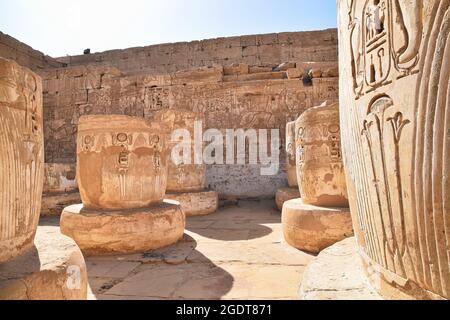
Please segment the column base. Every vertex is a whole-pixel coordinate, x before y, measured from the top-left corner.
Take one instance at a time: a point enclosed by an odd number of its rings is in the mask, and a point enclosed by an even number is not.
[[[446,299],[431,292],[420,289],[418,285],[409,280],[399,278],[397,275],[390,274],[387,270],[381,271],[379,266],[374,263],[367,263],[368,258],[364,256],[358,246],[355,238],[351,237],[337,243],[322,251],[307,267],[304,273],[302,283],[300,290],[300,299],[307,300],[379,300],[383,299],[390,300],[444,300]]]
[[[42,195],[41,216],[60,216],[63,209],[67,206],[74,204],[80,203],[81,199],[80,195],[78,191],[70,191],[72,192],[56,193],[45,193]]]
[[[183,211],[187,217],[192,216],[196,216],[207,215],[213,213],[217,211],[219,202],[218,197],[218,193],[214,191],[201,191],[197,192],[173,193],[167,193],[165,198],[169,199],[174,200],[179,202]]]
[[[333,244],[353,235],[353,230],[351,216],[349,208],[336,208],[320,207],[312,205],[304,204],[301,199],[293,199],[284,203],[282,213],[282,217],[283,231],[286,242],[295,248],[312,253],[318,253]]]
[[[285,188],[281,188],[277,190],[275,198],[276,203],[277,207],[281,212],[283,207],[284,202],[295,199],[300,198],[300,193],[298,187],[294,188],[287,187]]]
[[[57,228],[51,227],[39,226],[35,238],[34,246],[24,253],[12,260],[0,264],[0,300],[85,300],[87,297],[87,288],[88,282],[85,261],[79,248],[73,240],[61,234]]]
[[[82,204],[73,205],[65,208],[61,216],[60,225],[62,233],[74,239],[85,255],[106,255],[138,253],[161,248],[178,242],[184,236],[185,216],[178,202],[165,199],[161,205],[146,208],[117,210],[85,209]]]
[[[307,300],[381,300],[382,298],[370,284],[363,269],[361,259],[358,253],[358,247],[355,238],[351,237],[335,244],[321,252],[307,267],[304,273],[302,283],[300,290],[300,299]]]

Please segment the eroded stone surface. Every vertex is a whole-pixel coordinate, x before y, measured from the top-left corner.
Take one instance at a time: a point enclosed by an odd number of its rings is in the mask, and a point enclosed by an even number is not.
[[[201,191],[205,188],[206,168],[206,164],[195,164],[195,158],[194,154],[195,150],[193,143],[195,137],[194,133],[195,125],[199,126],[201,133],[205,124],[204,119],[200,114],[192,112],[180,110],[163,110],[155,113],[155,120],[161,123],[166,127],[170,128],[168,131],[167,144],[170,151],[170,159],[168,163],[168,169],[167,186],[166,191],[169,193],[175,193]],[[175,136],[174,132],[177,130],[185,130],[185,132],[189,132],[189,136]],[[176,147],[185,141],[186,144],[184,148]],[[181,163],[177,164],[173,161],[180,161]],[[183,156],[189,157],[185,160]],[[177,155],[181,158],[176,158]]]
[[[300,193],[298,189],[298,187],[294,188],[284,188],[278,189],[275,196],[275,200],[277,207],[280,211],[282,210],[284,202],[294,199],[300,198]]]
[[[341,156],[339,113],[339,105],[335,104],[327,105],[326,103],[318,107],[311,108],[304,112],[296,121],[295,129],[297,171],[300,193],[304,203],[321,206],[348,207],[347,193],[344,169]]]
[[[88,282],[85,262],[81,252],[73,240],[61,234],[57,225],[46,225],[49,221],[44,219],[37,230],[34,246],[29,250],[13,260],[0,264],[0,300],[8,299],[15,300],[81,300],[86,299]]]
[[[286,123],[286,168],[288,179],[288,183],[289,187],[293,188],[298,187],[297,173],[296,166],[296,158],[295,135],[295,121]]]
[[[214,191],[201,191],[197,192],[170,193],[166,194],[166,199],[174,200],[180,203],[182,209],[186,216],[191,216],[204,215],[209,214],[214,212],[218,209],[219,201],[218,193]]]
[[[450,34],[450,2],[429,0],[419,1],[355,0],[351,1],[339,1],[340,37],[340,88],[341,122],[344,160],[346,167],[349,195],[357,240],[370,278],[377,289],[386,297],[427,299],[434,298],[450,298],[450,253],[448,249],[450,226],[448,222],[450,211],[450,181],[449,177],[450,159],[450,120],[449,116],[450,54],[449,38]]]
[[[110,211],[103,209],[87,209],[80,204],[66,207],[61,216],[61,232],[74,239],[85,255],[96,255],[142,252],[167,246],[176,242],[182,238],[185,225],[185,215],[176,201],[165,200],[162,204],[153,207]]]
[[[165,132],[159,124],[141,119],[127,116],[117,115],[105,116],[83,116],[79,122],[77,152],[77,174],[80,193],[85,208],[101,209],[139,208],[161,203],[164,197],[166,188],[168,159]]]
[[[54,163],[44,163],[44,182],[41,206],[41,216],[60,215],[64,207],[82,202],[78,189],[78,185],[76,179],[76,164]]]
[[[350,210],[347,208],[339,208],[316,206],[305,204],[302,199],[294,199],[284,203],[283,207],[282,218],[284,236],[287,242],[294,247],[308,252],[317,253],[335,243],[353,235],[353,230]]]
[[[41,79],[36,74],[12,61],[0,58],[0,195],[0,263],[16,257],[32,246],[40,212],[43,180],[44,158],[43,113]]]
[[[60,216],[64,208],[71,205],[81,203],[81,198],[79,193],[76,189],[76,191],[68,192],[43,193],[42,197],[41,210],[41,217],[46,216]]]
[[[86,55],[60,57],[58,60],[71,66],[92,64],[113,66],[124,72],[132,73],[145,72],[149,74],[157,74],[174,72],[180,70],[193,69],[215,64],[226,65],[241,65],[261,66],[261,68],[250,68],[248,72],[253,73],[260,69],[272,71],[272,69],[286,62],[285,67],[292,66],[293,61],[308,61],[336,65],[337,51],[337,40],[336,29],[330,29],[321,31],[277,33],[253,35],[247,35],[198,41],[156,45],[95,53]],[[241,75],[246,69],[235,68]]]
[[[52,163],[45,163],[44,168],[44,181],[43,192],[46,193],[67,192],[76,191],[78,187],[76,179],[76,164]]]
[[[327,101],[338,101],[337,78],[317,78],[312,80],[312,85],[305,85],[298,79],[288,79],[285,71],[272,72],[272,67],[249,64],[249,74],[224,74],[224,69],[229,63],[208,68],[170,73],[160,73],[152,75],[142,72],[130,75],[108,66],[81,66],[52,70],[46,70],[44,76],[46,109],[47,113],[45,132],[47,161],[68,163],[75,162],[77,125],[81,116],[92,114],[123,114],[151,119],[158,111],[165,110],[192,112],[204,116],[204,129],[220,129],[224,134],[226,129],[257,129],[280,128],[280,147],[284,146],[286,122],[312,106]],[[207,165],[206,184],[207,188],[218,192],[225,197],[251,198],[258,197],[272,197],[278,188],[285,186],[286,176],[283,168],[275,175],[261,176],[261,168],[267,166],[260,162],[246,165],[227,164]],[[285,163],[285,156],[283,151],[279,162]],[[180,172],[176,175],[187,176],[186,172]],[[236,156],[232,158],[236,164]],[[337,64],[332,61],[327,64]]]
[[[363,270],[363,267],[358,252],[358,247],[355,238],[351,237],[335,244],[324,250],[309,264],[305,271],[302,282],[300,292],[300,298],[306,300],[380,300],[381,298],[371,286]]]

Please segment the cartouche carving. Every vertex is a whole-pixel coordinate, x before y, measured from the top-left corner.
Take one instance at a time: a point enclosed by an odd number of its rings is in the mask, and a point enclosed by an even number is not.
[[[419,48],[421,43],[422,25],[422,1],[376,0],[359,1],[355,0],[347,1],[349,20],[348,27],[352,57],[353,80],[355,93],[358,98],[366,93],[371,92],[377,88],[388,84],[398,78],[417,72],[416,68],[419,58]]]
[[[397,0],[355,0],[340,2],[340,104],[346,107],[341,110],[341,121],[343,152],[355,231],[365,266],[373,285],[385,296],[397,298],[450,298],[450,272],[448,244],[450,237],[449,214],[450,202],[449,197],[450,141],[445,134],[450,126],[449,112],[450,108],[450,48],[448,41],[450,34],[450,1],[414,0],[403,1]],[[366,21],[360,19],[368,15],[375,24],[375,32],[364,33]],[[385,54],[378,59],[372,53],[382,48]],[[348,88],[348,82],[354,83],[354,88]]]
[[[167,167],[167,155],[163,151],[164,140],[159,135],[160,127],[153,123],[149,123],[144,120],[125,116],[82,116],[79,121],[78,177],[80,192],[84,206],[88,208],[107,208],[111,209],[143,207],[162,202],[166,187],[166,176],[161,168]],[[108,123],[108,127],[102,126],[102,121]]]

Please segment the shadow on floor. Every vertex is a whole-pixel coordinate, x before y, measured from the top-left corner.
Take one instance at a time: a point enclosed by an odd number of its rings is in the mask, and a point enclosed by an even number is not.
[[[273,230],[263,224],[280,223],[281,219],[281,215],[274,207],[273,200],[246,200],[240,201],[235,205],[220,209],[217,212],[210,215],[198,217],[191,217],[187,218],[186,229],[199,235],[211,239],[225,241],[237,241],[257,239],[269,235]]]
[[[191,237],[185,234],[183,240],[176,244],[169,247],[140,254],[126,256],[106,257],[90,257],[86,258],[90,286],[96,299],[100,300],[119,299],[220,299],[232,289],[234,279],[229,273],[215,264],[197,250],[197,242]]]
[[[59,227],[60,223],[60,216],[41,216],[39,220],[39,226],[52,226]]]

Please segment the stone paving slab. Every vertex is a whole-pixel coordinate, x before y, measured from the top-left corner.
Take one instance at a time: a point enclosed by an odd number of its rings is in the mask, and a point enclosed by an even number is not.
[[[314,257],[289,246],[283,239],[280,213],[275,210],[273,201],[251,201],[239,202],[238,206],[223,208],[216,213],[206,216],[188,218],[183,240],[174,245],[149,252],[127,255],[86,257],[90,288],[87,299],[98,300],[106,299],[110,300],[196,299],[298,299],[298,293],[305,268]],[[58,227],[57,221],[45,223]]]

